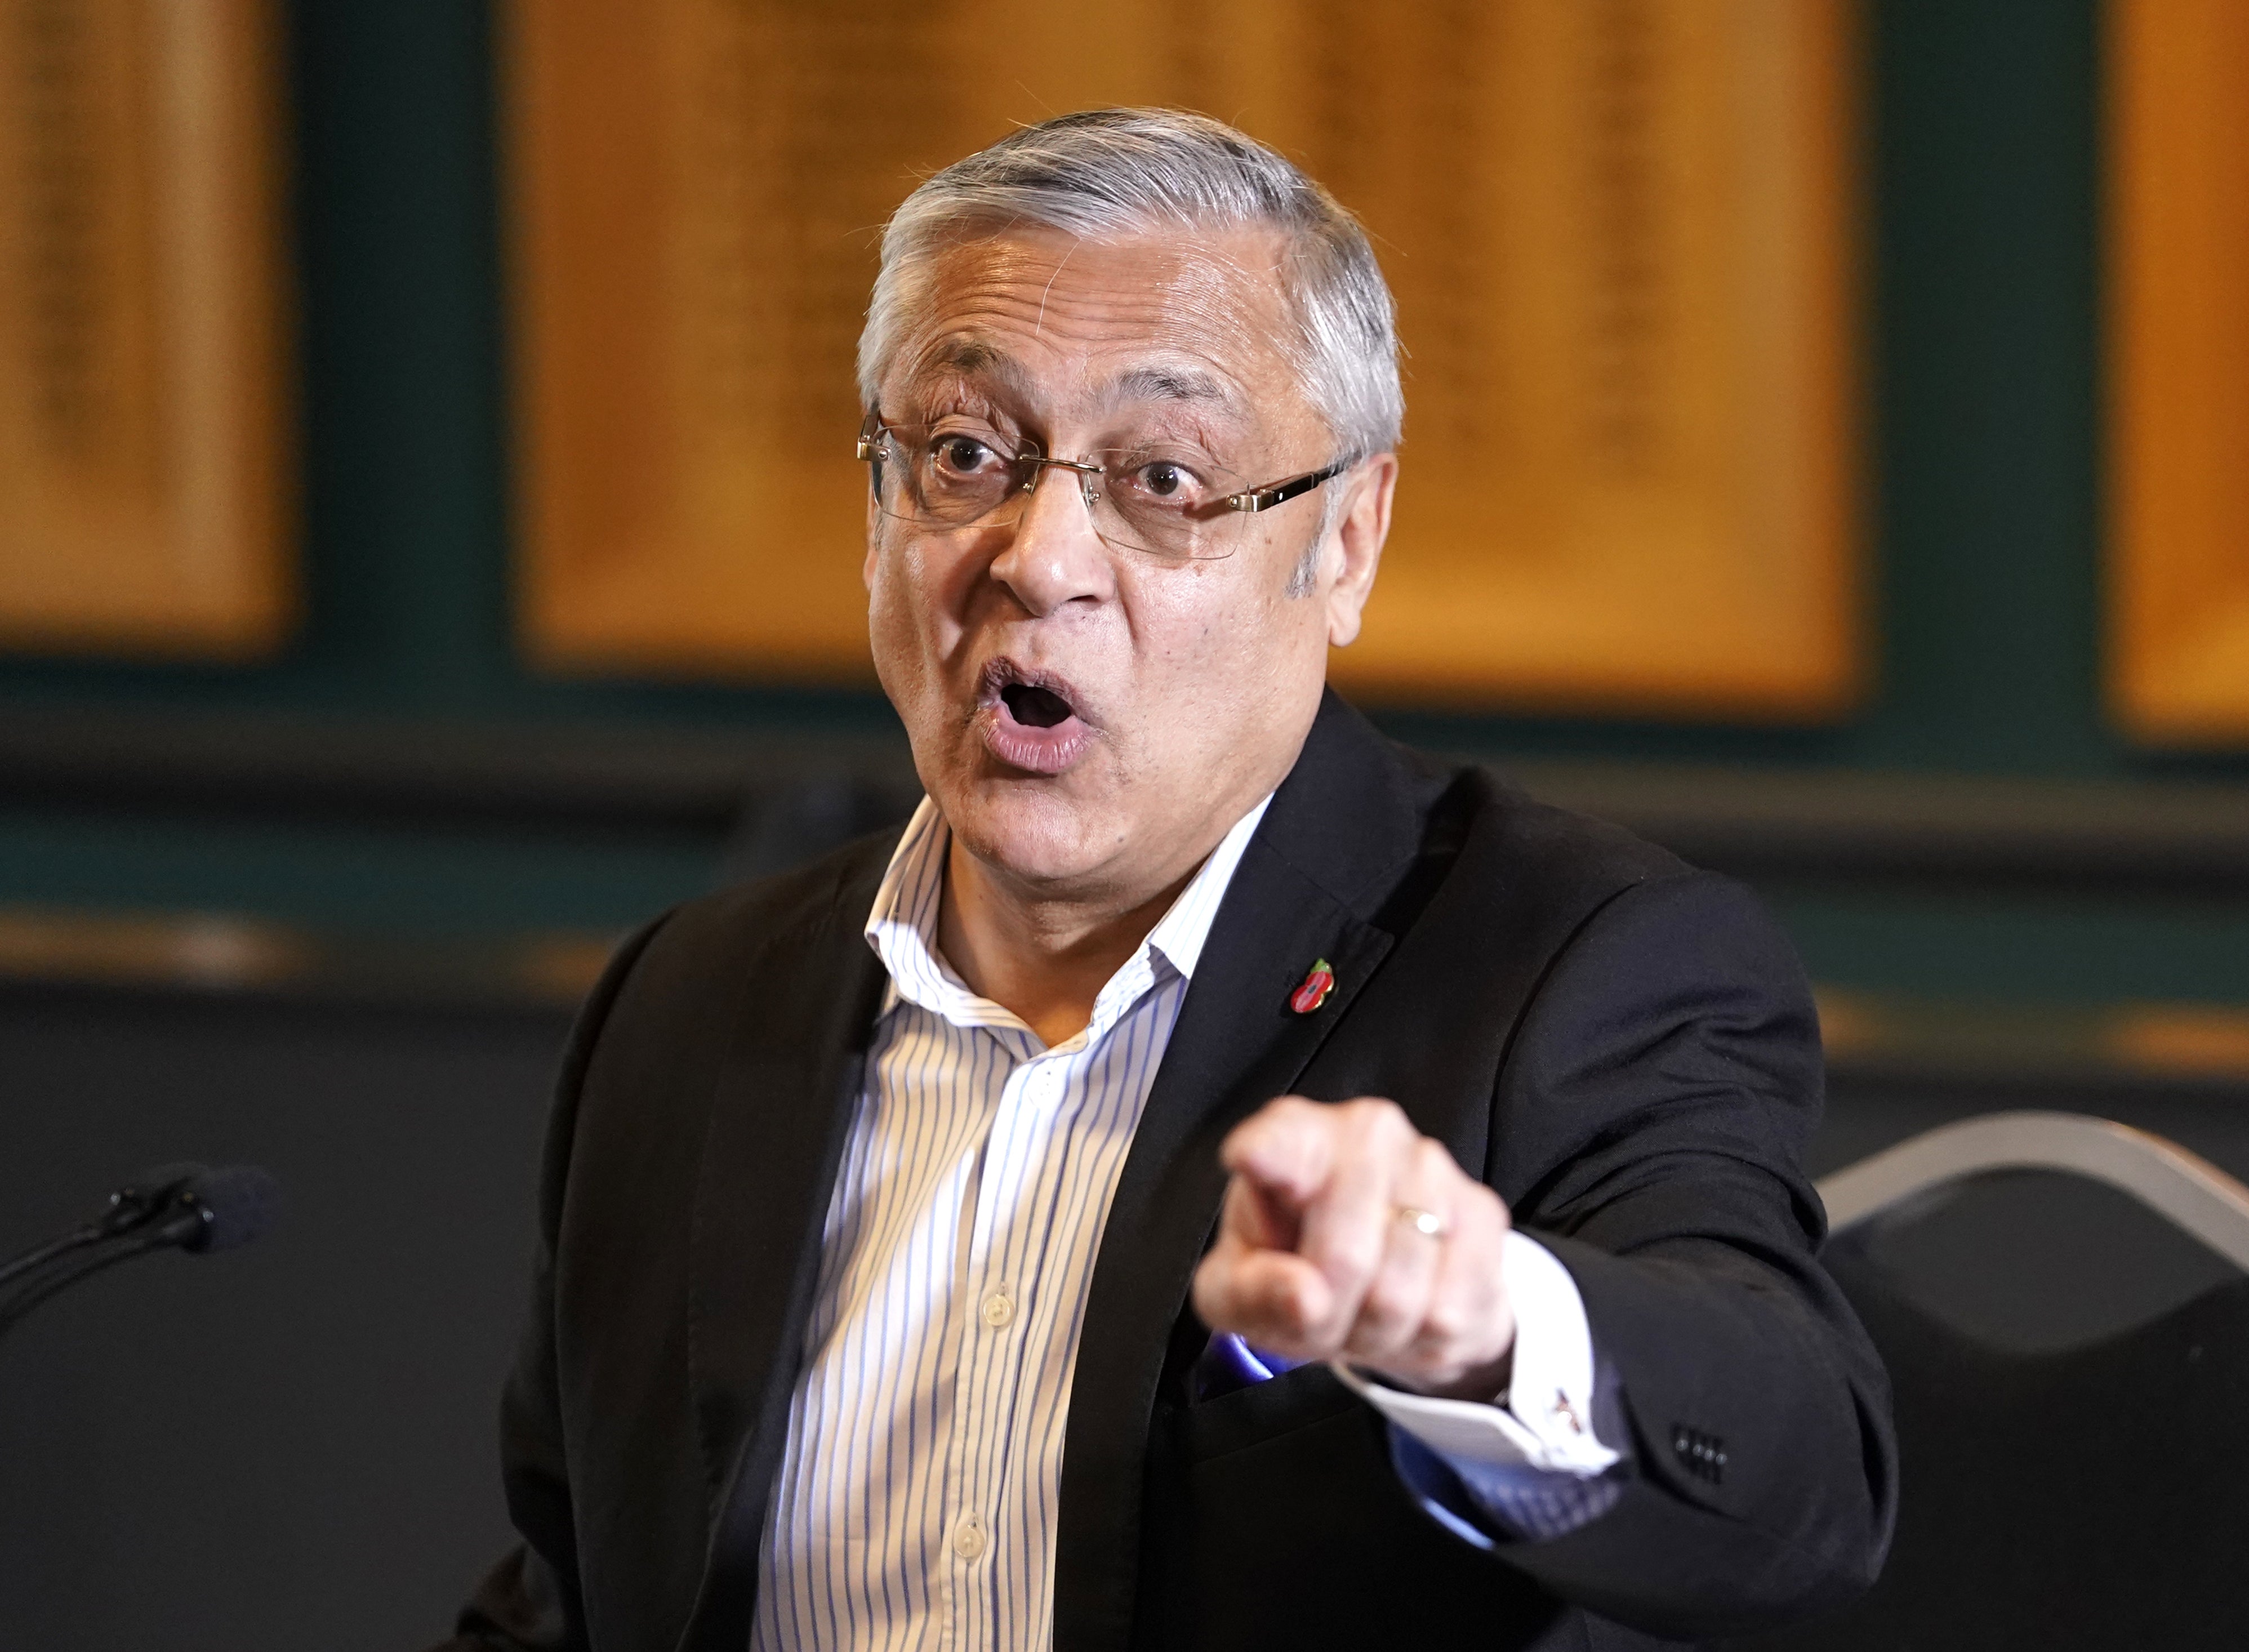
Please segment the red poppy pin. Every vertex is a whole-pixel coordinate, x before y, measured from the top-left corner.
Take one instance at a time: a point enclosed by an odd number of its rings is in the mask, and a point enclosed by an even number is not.
[[[1296,989],[1290,1001],[1290,1007],[1294,1012],[1302,1015],[1312,1013],[1320,1007],[1334,987],[1335,978],[1328,960],[1317,959],[1302,985]]]

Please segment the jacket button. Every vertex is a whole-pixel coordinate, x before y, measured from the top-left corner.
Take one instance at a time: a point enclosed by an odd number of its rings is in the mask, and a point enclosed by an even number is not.
[[[1680,1424],[1675,1424],[1670,1442],[1675,1453],[1686,1470],[1714,1483],[1721,1483],[1728,1458],[1721,1438]]]

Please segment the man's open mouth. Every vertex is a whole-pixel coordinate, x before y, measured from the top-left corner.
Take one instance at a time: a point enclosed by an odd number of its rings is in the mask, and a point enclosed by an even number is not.
[[[1010,683],[1002,688],[1000,696],[1016,721],[1032,727],[1050,728],[1076,715],[1068,700],[1049,689],[1025,683]]]
[[[1006,765],[1038,774],[1058,774],[1076,761],[1091,741],[1092,731],[1078,712],[1078,695],[1068,682],[1056,674],[1027,669],[1001,658],[986,666],[978,719],[987,747]]]

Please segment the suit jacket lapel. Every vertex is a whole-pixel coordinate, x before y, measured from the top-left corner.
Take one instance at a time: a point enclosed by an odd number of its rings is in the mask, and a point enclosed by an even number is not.
[[[886,978],[862,930],[892,843],[885,840],[845,876],[828,912],[763,945],[746,973],[726,1061],[715,1094],[697,1194],[689,1294],[691,1377],[710,1497],[711,1532],[694,1609],[679,1646],[736,1652],[747,1643],[765,1502],[776,1470],[817,1273],[822,1226]]]
[[[1055,1645],[1059,1652],[1111,1652],[1129,1643],[1138,1573],[1139,1508],[1148,1428],[1167,1346],[1217,1214],[1225,1184],[1216,1150],[1228,1130],[1266,1101],[1290,1090],[1374,973],[1395,939],[1360,913],[1359,892],[1386,887],[1418,847],[1418,816],[1389,748],[1346,706],[1331,694],[1298,761],[1244,855],[1212,928],[1119,1179],[1091,1282],[1067,1421],[1054,1600]],[[1289,1001],[1317,958],[1332,964],[1337,984],[1318,1010],[1297,1015]]]

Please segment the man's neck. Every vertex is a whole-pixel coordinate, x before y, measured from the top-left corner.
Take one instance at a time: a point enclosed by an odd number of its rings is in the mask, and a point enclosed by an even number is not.
[[[938,936],[940,953],[972,990],[1017,1015],[1050,1048],[1069,1040],[1089,1025],[1099,991],[1142,945],[1207,857],[1200,856],[1182,871],[1151,892],[1108,899],[1039,898],[1014,887],[966,850],[955,836],[949,846]]]

